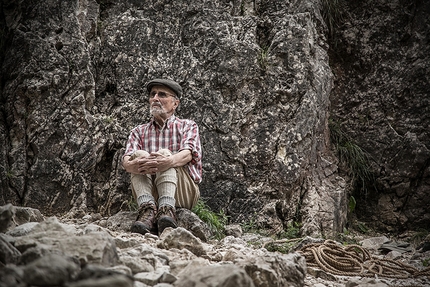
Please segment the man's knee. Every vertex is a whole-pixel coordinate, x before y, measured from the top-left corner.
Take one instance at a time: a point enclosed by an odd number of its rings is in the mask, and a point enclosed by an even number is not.
[[[149,156],[149,153],[143,150],[137,150],[131,155],[130,160],[133,160],[139,157],[146,156],[144,157]]]
[[[171,156],[172,154],[172,152],[168,149],[161,149],[157,152],[164,156]]]

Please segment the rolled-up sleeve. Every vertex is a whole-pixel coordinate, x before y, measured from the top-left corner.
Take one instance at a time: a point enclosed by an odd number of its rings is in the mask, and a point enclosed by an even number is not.
[[[195,122],[191,120],[187,120],[187,123],[183,126],[182,135],[181,146],[179,151],[184,150],[190,150],[191,152],[192,158],[188,165],[189,171],[191,176],[197,183],[201,182],[202,178],[202,151],[198,126]]]
[[[199,129],[196,123],[192,121],[189,121],[187,125],[184,126],[184,129],[182,134],[183,138],[182,137],[180,152],[181,150],[185,150],[187,149],[191,151],[192,157],[191,164],[195,164],[201,161],[202,157],[202,153],[199,133]]]
[[[131,131],[127,141],[125,151],[123,157],[132,155],[136,150],[142,149],[141,139],[140,126],[135,128]]]

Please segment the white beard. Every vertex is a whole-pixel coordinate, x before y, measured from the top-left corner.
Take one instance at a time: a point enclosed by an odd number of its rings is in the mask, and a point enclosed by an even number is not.
[[[154,116],[157,115],[165,114],[165,112],[163,108],[164,107],[158,106],[152,106],[150,109],[151,116],[152,115]]]

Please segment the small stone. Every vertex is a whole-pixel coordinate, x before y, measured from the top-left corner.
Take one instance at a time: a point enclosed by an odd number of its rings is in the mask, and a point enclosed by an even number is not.
[[[402,253],[401,253],[397,251],[390,251],[385,257],[385,258],[393,260],[396,260],[402,258]]]
[[[360,243],[361,244],[363,248],[374,250],[376,251],[381,245],[385,243],[391,241],[385,236],[382,236],[378,237],[374,237],[362,240]]]
[[[227,225],[225,228],[225,232],[226,236],[228,236],[241,237],[243,233],[241,226],[238,224],[230,224],[232,225]]]

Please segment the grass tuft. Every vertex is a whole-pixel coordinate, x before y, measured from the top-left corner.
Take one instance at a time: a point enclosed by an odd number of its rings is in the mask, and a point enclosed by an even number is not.
[[[349,176],[351,176],[353,181],[362,193],[367,194],[367,190],[366,185],[374,183],[374,177],[371,171],[367,154],[356,144],[349,138],[347,134],[342,131],[339,124],[332,121],[330,121],[329,126],[331,140],[337,152],[341,164],[347,168]],[[355,198],[354,202],[350,202],[350,208],[355,209]]]
[[[338,27],[340,23],[344,21],[344,12],[345,0],[323,0],[321,1],[322,5],[321,14],[327,26],[330,38],[333,38],[334,34],[334,30]]]
[[[201,200],[199,200],[195,207],[192,210],[199,218],[207,224],[214,234],[215,238],[220,239],[224,237],[225,226],[228,222],[228,218],[226,214],[222,210],[220,213],[216,213],[210,210],[210,208]]]

